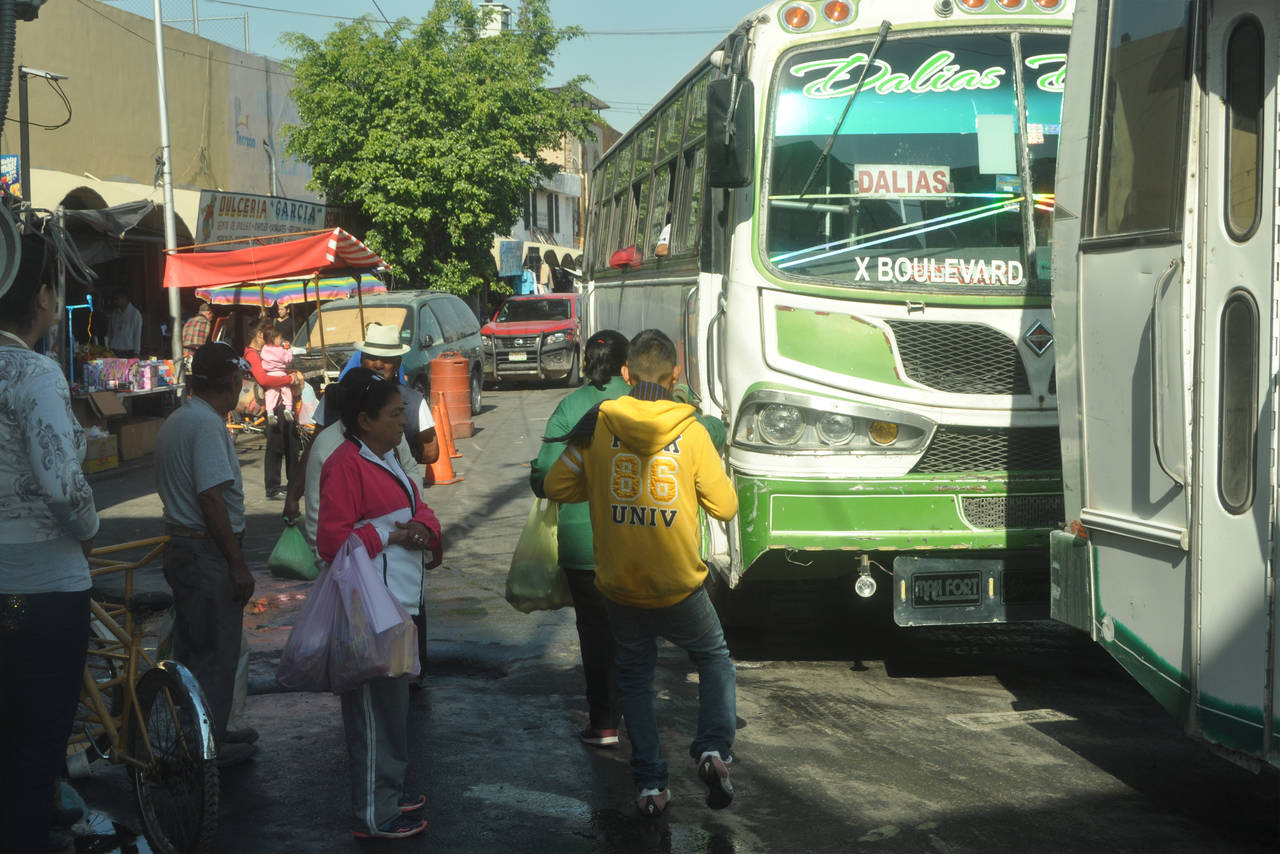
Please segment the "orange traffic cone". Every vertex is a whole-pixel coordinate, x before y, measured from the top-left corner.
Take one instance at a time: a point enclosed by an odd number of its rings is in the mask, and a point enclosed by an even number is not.
[[[443,410],[442,404],[438,403],[433,406],[433,417],[436,421],[439,446],[439,453],[436,461],[428,465],[424,477],[424,482],[427,486],[455,484],[462,481],[464,477],[455,474],[451,460],[450,447],[452,443],[452,437],[448,430],[447,411]]]
[[[432,407],[432,411],[437,427],[437,434],[441,439],[441,452],[444,453],[446,449],[450,458],[458,458],[462,456],[461,452],[457,449],[454,438],[453,425],[449,416],[447,400],[443,393],[438,392],[433,394],[434,400]]]

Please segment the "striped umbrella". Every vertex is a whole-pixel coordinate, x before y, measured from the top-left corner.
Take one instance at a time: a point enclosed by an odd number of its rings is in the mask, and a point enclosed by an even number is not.
[[[347,276],[316,279],[298,279],[260,284],[242,284],[199,288],[195,291],[197,298],[218,305],[237,305],[265,307],[277,302],[284,305],[319,300],[331,300],[349,297],[358,292],[362,294],[384,293],[387,289],[385,284],[373,276],[355,277]]]

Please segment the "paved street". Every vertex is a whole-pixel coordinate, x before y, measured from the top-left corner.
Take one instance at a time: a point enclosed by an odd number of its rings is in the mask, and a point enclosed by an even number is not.
[[[644,821],[632,808],[626,749],[596,753],[573,737],[586,721],[572,611],[521,615],[502,599],[507,562],[531,501],[526,475],[545,421],[564,390],[521,388],[487,392],[474,438],[459,440],[461,484],[433,488],[425,495],[444,525],[446,560],[429,578],[429,687],[415,697],[412,782],[427,794],[429,827],[423,837],[397,842],[358,843],[352,839],[343,734],[337,699],[328,695],[280,693],[271,675],[307,585],[273,579],[261,568],[280,528],[280,504],[262,499],[261,438],[241,439],[249,517],[248,554],[259,584],[247,623],[253,644],[250,720],[263,734],[256,760],[223,772],[218,850],[236,852],[310,851],[589,852],[994,851],[1274,851],[1280,848],[1280,788],[1274,775],[1256,775],[1218,758],[1190,740],[1110,659],[1075,632],[1053,625],[897,631],[824,588],[777,600],[769,628],[730,634],[738,669],[739,732],[733,776],[738,798],[725,812],[708,810],[686,752],[696,713],[696,679],[686,658],[668,646],[660,656],[658,713],[675,799],[662,818]],[[137,466],[93,478],[104,525],[99,544],[158,534],[161,525],[149,467]],[[126,775],[99,763],[93,778],[76,784],[94,807],[116,821],[136,824]],[[164,586],[158,570],[149,570],[145,585]]]

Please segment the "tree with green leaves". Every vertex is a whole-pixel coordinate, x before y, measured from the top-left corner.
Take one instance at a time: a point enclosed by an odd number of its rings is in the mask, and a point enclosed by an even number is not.
[[[312,186],[331,203],[351,206],[366,243],[384,257],[396,273],[414,284],[468,294],[496,275],[490,252],[494,235],[509,233],[538,178],[549,178],[558,170],[538,153],[559,145],[565,136],[588,138],[594,118],[579,78],[553,90],[545,85],[557,46],[581,33],[575,28],[555,28],[547,0],[523,0],[515,29],[486,37],[483,30],[490,14],[466,0],[437,0],[427,17],[415,26],[403,18],[386,26],[367,18],[339,25],[320,42],[296,33],[286,37],[297,57],[289,63],[296,77],[293,94],[302,123],[288,128],[287,150],[313,167]]]

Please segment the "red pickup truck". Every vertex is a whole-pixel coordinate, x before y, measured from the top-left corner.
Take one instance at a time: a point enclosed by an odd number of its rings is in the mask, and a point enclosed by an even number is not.
[[[481,328],[482,358],[485,379],[493,384],[508,379],[543,380],[563,380],[568,387],[580,384],[581,348],[579,318],[579,300],[577,294],[548,294],[513,296],[505,300],[490,322]]]

